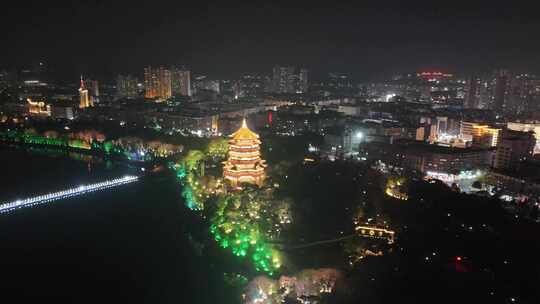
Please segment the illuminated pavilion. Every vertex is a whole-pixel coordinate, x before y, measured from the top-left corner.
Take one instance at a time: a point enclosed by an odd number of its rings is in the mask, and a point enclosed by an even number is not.
[[[228,160],[224,162],[223,175],[232,187],[237,187],[243,183],[247,183],[254,184],[258,186],[262,185],[266,176],[265,171],[266,166],[265,161],[260,158],[260,144],[259,135],[252,131],[248,127],[244,118],[241,128],[231,135],[229,143]]]

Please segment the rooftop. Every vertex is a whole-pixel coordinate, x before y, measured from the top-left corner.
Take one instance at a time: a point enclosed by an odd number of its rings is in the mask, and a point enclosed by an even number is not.
[[[259,135],[252,131],[247,127],[247,123],[244,117],[241,128],[231,135],[231,137],[235,140],[247,140],[258,139]]]

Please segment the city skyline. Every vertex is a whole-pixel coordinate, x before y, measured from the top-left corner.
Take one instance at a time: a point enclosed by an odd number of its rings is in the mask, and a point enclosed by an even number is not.
[[[513,4],[454,4],[446,6],[417,2],[405,6],[393,3],[383,5],[336,5],[331,7],[292,5],[279,7],[275,5],[200,4],[187,7],[171,2],[130,5],[126,11],[126,3],[107,3],[100,0],[64,6],[40,3],[8,8],[1,24],[7,31],[6,44],[13,46],[0,51],[2,65],[24,66],[30,62],[44,60],[63,77],[82,73],[95,75],[99,78],[114,78],[117,72],[134,73],[147,65],[188,65],[192,70],[202,71],[215,78],[228,78],[247,72],[265,72],[274,65],[296,65],[306,67],[316,75],[336,71],[349,73],[361,80],[381,74],[405,70],[423,70],[438,69],[468,73],[503,68],[532,72],[540,71],[538,61],[540,44],[527,36],[527,32],[537,30],[540,25],[527,7]],[[88,41],[83,48],[74,49],[69,42],[82,39]],[[26,16],[27,22],[14,28],[15,16]],[[164,9],[158,14],[147,14],[159,7]],[[48,12],[46,17],[42,13],[45,8]]]
[[[0,51],[0,182],[2,299],[14,294],[19,304],[43,299],[58,303],[239,303],[246,304],[429,303],[540,303],[538,255],[540,248],[540,192],[540,39],[540,20],[534,7],[515,2],[380,1],[376,3],[241,3],[237,2],[123,1],[88,0],[63,3],[40,1],[8,4],[0,13],[3,46]]]

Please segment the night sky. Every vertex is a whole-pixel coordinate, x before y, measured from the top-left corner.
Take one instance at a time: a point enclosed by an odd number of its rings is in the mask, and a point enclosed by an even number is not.
[[[141,73],[145,64],[186,64],[195,72],[208,74],[214,77],[234,77],[243,72],[269,72],[273,64],[290,64],[306,66],[318,75],[331,71],[349,72],[358,79],[373,78],[390,72],[433,69],[467,73],[505,67],[520,71],[540,72],[540,19],[533,3],[521,6],[514,1],[504,1],[503,5],[492,1],[471,1],[467,3],[442,1],[377,1],[380,5],[338,4],[328,1],[326,7],[307,3],[280,5],[276,0],[260,4],[255,1],[243,3],[228,1],[185,4],[185,1],[101,1],[93,0],[58,4],[54,1],[19,1],[15,4],[4,3],[1,11],[2,45],[0,49],[0,67],[21,67],[42,59],[62,77],[75,77],[82,72],[100,78],[110,78],[121,72]]]

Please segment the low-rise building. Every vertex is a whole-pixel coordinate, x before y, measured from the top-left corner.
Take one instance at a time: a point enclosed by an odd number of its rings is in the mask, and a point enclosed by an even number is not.
[[[411,140],[397,140],[394,144],[382,143],[371,143],[361,146],[367,154],[369,159],[374,160],[379,160],[390,165],[420,172],[425,173],[429,171],[445,173],[474,170],[482,168],[488,167],[491,161],[494,149],[463,148],[456,148],[432,145]]]

